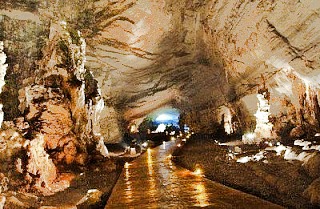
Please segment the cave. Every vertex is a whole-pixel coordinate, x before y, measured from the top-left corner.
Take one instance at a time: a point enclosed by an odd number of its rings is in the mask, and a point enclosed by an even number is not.
[[[320,3],[316,0],[285,1],[281,0],[88,0],[4,0],[0,6],[0,208],[185,208],[192,207],[225,208],[320,208],[320,197]]]

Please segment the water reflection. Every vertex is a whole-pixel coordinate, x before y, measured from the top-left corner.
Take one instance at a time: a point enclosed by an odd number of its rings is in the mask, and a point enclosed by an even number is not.
[[[203,182],[202,181],[198,181],[200,182],[196,182],[193,186],[194,186],[194,192],[195,190],[194,197],[196,201],[196,204],[193,206],[204,207],[211,205],[209,203],[209,201],[208,194],[207,194],[205,186]]]
[[[163,140],[162,149],[166,149],[166,142],[164,141]]]
[[[153,166],[152,151],[153,150],[149,149],[147,151],[147,161],[148,175],[149,173],[148,178],[149,188],[147,192],[150,196],[152,198],[154,198],[156,194],[156,180],[153,174],[154,174]]]
[[[178,208],[203,207],[226,208],[247,208],[279,208],[277,207],[271,207],[265,202],[261,202],[253,197],[220,185],[205,179],[201,172],[194,172],[181,168],[173,163],[171,154],[176,145],[181,142],[181,138],[174,141],[165,142],[166,150],[161,146],[153,150],[149,149],[146,153],[132,162],[132,164],[125,164],[122,179],[121,177],[113,190],[112,194],[108,201],[106,208]]]
[[[147,162],[148,172],[149,176],[152,176],[153,172],[153,168],[152,164],[153,166],[152,154],[152,150],[149,148],[148,147],[147,154]]]
[[[132,194],[133,196],[132,189],[132,183],[131,181],[129,168],[130,164],[127,162],[126,162],[124,167],[125,169],[124,178],[126,187],[125,190],[125,194],[126,202],[128,203],[132,202]]]

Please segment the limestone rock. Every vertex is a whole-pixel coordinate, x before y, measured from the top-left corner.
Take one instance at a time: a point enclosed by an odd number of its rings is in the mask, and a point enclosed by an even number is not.
[[[9,179],[2,173],[0,173],[0,194],[6,192],[8,189]]]
[[[20,152],[23,147],[25,140],[16,130],[12,129],[8,129],[6,130],[0,131],[0,159],[4,161],[10,161],[12,156],[13,156],[19,152]]]
[[[294,128],[290,131],[290,137],[296,138],[300,138],[304,136],[305,135],[305,131],[304,131],[302,126],[298,126]]]
[[[27,150],[29,159],[26,168],[27,173],[26,180],[28,180],[32,187],[36,189],[45,195],[51,195],[56,192],[63,190],[69,186],[69,182],[65,181],[57,181],[58,178],[57,169],[52,160],[44,149],[45,145],[45,141],[43,135],[38,135],[35,139],[31,140],[28,146]]]
[[[320,177],[320,154],[319,152],[315,152],[312,157],[303,165],[304,169],[307,171],[308,175],[315,179]]]
[[[39,136],[31,141],[30,142],[28,146],[28,154],[29,158],[27,168],[27,172],[33,175],[39,175],[39,180],[38,178],[35,186],[40,189],[41,188],[49,188],[50,186],[54,181],[57,177],[57,171],[55,166],[47,153],[44,149],[45,145],[44,137],[40,135]]]
[[[315,205],[320,206],[320,178],[318,178],[310,184],[306,190],[304,191],[303,196],[309,199],[310,203],[314,204]]]
[[[6,201],[6,197],[4,196],[0,196],[0,209],[3,209]]]
[[[4,79],[6,74],[7,68],[7,66],[9,65],[5,64],[6,60],[6,55],[3,51],[3,43],[4,42],[0,41],[0,93],[2,92],[2,88],[5,84],[5,79]],[[4,112],[2,110],[3,104],[0,104],[0,126],[1,128],[4,116]]]

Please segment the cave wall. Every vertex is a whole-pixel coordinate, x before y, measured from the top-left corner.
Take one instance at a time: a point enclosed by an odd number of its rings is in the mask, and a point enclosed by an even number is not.
[[[196,127],[207,126],[208,122],[206,114],[212,112],[212,118],[220,115],[216,109],[220,103],[233,109],[240,109],[241,114],[237,111],[233,111],[234,122],[242,121],[239,128],[244,132],[253,131],[255,124],[254,114],[258,105],[255,96],[261,88],[263,82],[270,93],[271,119],[277,132],[282,132],[283,127],[293,128],[301,125],[312,134],[319,131],[319,61],[318,57],[319,51],[318,44],[319,40],[319,18],[318,14],[320,5],[317,1],[293,1],[289,3],[285,1],[225,1],[185,1],[186,5],[191,5],[192,8],[201,7],[200,19],[202,34],[201,38],[209,50],[208,54],[213,54],[223,61],[223,67],[226,78],[222,78],[230,87],[228,92],[224,91],[225,101],[218,102],[212,107],[205,108],[207,113],[202,114],[203,110],[196,114],[190,113],[189,125]],[[222,120],[218,117],[218,121]]]
[[[0,143],[2,148],[0,161],[3,165],[0,170],[12,179],[20,175],[21,179],[13,183],[26,190],[37,191],[45,195],[51,195],[70,186],[70,181],[61,179],[60,169],[66,166],[85,166],[94,156],[107,157],[108,152],[104,144],[104,138],[100,131],[100,115],[104,107],[104,101],[101,96],[98,84],[94,79],[92,73],[85,68],[86,54],[86,43],[80,32],[68,27],[65,21],[50,24],[50,31],[46,45],[42,48],[43,56],[36,61],[37,67],[30,78],[22,79],[20,89],[14,89],[18,94],[18,109],[21,113],[11,121],[5,121],[1,131]],[[9,102],[3,99],[4,103]],[[11,169],[6,169],[7,165]]]
[[[316,0],[287,1],[283,0],[241,0],[237,1],[219,0],[126,0],[122,1],[96,0],[46,0],[9,0],[0,3],[0,41],[4,43],[2,58],[6,55],[7,71],[1,95],[5,120],[0,135],[0,161],[3,166],[0,171],[12,180],[16,174],[24,180],[13,183],[16,187],[49,195],[68,187],[71,182],[60,175],[60,166],[83,166],[95,157],[100,159],[108,154],[104,143],[119,143],[130,124],[138,123],[149,114],[162,107],[171,107],[179,109],[181,114],[181,124],[187,124],[193,132],[240,136],[249,132],[262,133],[257,126],[273,127],[272,133],[263,136],[272,137],[292,137],[313,136],[320,131],[320,62],[320,3]],[[261,124],[256,118],[264,103],[268,121]]]
[[[19,90],[29,85],[38,66],[37,61],[43,57],[43,49],[48,40],[52,22],[66,21],[70,28],[80,31],[87,42],[86,67],[92,74],[99,87],[105,104],[100,115],[99,126],[106,142],[119,142],[128,122],[140,120],[153,111],[167,105],[180,109],[185,114],[187,124],[195,129],[211,133],[217,129],[216,124],[221,124],[221,118],[225,116],[224,123],[230,120],[229,112],[233,119],[228,126],[234,126],[242,133],[254,130],[257,105],[256,96],[263,82],[270,93],[271,114],[270,118],[278,132],[286,125],[288,129],[299,126],[310,127],[310,134],[319,130],[319,46],[319,3],[313,0],[295,1],[263,1],[189,0],[175,1],[163,0],[159,1],[133,0],[119,2],[101,1],[26,1],[10,0],[1,5],[1,31],[0,36],[4,41],[4,49],[8,57],[9,66],[6,78],[7,84],[2,95],[6,120],[11,120],[21,115],[21,105],[19,101]]]

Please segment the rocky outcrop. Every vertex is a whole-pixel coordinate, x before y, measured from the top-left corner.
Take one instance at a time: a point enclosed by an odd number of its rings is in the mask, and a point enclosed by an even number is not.
[[[92,155],[100,155],[107,157],[108,151],[103,143],[104,139],[100,132],[100,114],[104,107],[104,102],[101,97],[97,83],[90,72],[85,69],[84,64],[86,59],[85,54],[85,42],[78,32],[68,32],[65,22],[57,24],[52,24],[48,44],[43,50],[43,58],[37,62],[38,66],[34,77],[23,80],[24,87],[19,90],[19,108],[22,117],[16,118],[14,123],[7,122],[7,130],[1,132],[1,161],[5,162],[8,168],[12,169],[12,163],[15,163],[16,171],[24,176],[25,180],[22,184],[27,184],[27,188],[33,189],[45,195],[50,195],[58,191],[63,190],[69,186],[69,179],[61,180],[65,177],[60,175],[57,165],[68,165],[72,164],[85,165]]]
[[[304,168],[307,172],[310,177],[312,177],[312,179],[315,179],[320,177],[320,154],[319,152],[315,152],[312,157],[304,164]]]
[[[202,29],[198,29],[198,39],[202,39],[207,47],[206,54],[214,54],[210,60],[211,65],[221,59],[226,78],[223,85],[230,89],[219,94],[220,98],[214,100],[216,108],[223,103],[227,106],[238,106],[242,112],[241,121],[255,120],[254,113],[256,109],[252,111],[250,105],[256,105],[256,101],[249,97],[244,97],[251,93],[258,94],[259,86],[262,82],[260,78],[263,76],[270,95],[270,117],[274,130],[279,134],[288,136],[293,127],[302,125],[305,131],[310,135],[314,134],[319,128],[319,117],[314,115],[319,115],[319,82],[313,79],[318,78],[319,72],[315,66],[319,65],[319,60],[314,58],[314,54],[319,54],[319,49],[313,45],[318,42],[316,22],[320,19],[315,14],[319,9],[319,5],[313,1],[295,2],[288,5],[284,1],[272,2],[259,1],[255,2],[248,1],[234,2],[223,1],[189,2],[185,1],[184,18],[181,22],[180,28],[190,26],[192,21],[202,23]],[[249,131],[253,132],[253,128],[249,122],[240,124],[243,132]],[[200,126],[201,120],[196,123],[190,123],[190,126]],[[235,123],[240,115],[233,115]],[[171,4],[171,9],[176,9],[176,4]],[[285,18],[287,15],[292,15],[292,19]],[[188,12],[195,16],[187,16]],[[311,34],[305,31],[313,31]],[[291,129],[286,131],[286,127]],[[210,109],[212,107],[203,107]]]
[[[320,192],[319,194],[320,188],[320,180],[318,177],[318,179],[311,183],[308,187],[304,192],[303,195],[311,201],[309,202],[316,206],[320,206]]]
[[[52,160],[47,153],[45,149],[45,141],[43,135],[39,135],[29,143],[27,147],[28,157],[29,158],[27,163],[26,168],[27,173],[25,178],[32,187],[33,188],[45,195],[51,195],[56,192],[61,191],[69,187],[69,181],[60,181],[56,178],[58,178],[57,169],[55,165]]]

